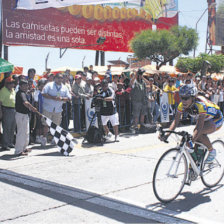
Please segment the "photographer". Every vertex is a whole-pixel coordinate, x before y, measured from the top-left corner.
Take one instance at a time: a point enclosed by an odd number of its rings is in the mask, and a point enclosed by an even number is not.
[[[138,126],[139,117],[140,115],[140,124],[144,124],[144,118],[148,111],[148,102],[146,88],[146,82],[144,81],[143,74],[145,71],[141,69],[138,69],[138,70],[134,75],[132,78],[130,83],[132,88],[131,94],[132,106],[133,112],[133,116],[135,132],[138,133],[138,129],[137,124]]]
[[[110,121],[113,127],[115,137],[115,141],[119,141],[118,136],[118,131],[119,119],[115,102],[115,93],[113,89],[109,87],[108,86],[108,81],[104,79],[101,83],[102,88],[100,92],[96,97],[100,105],[100,110],[101,118],[105,133],[106,137],[108,135],[109,131],[107,124],[110,119]]]

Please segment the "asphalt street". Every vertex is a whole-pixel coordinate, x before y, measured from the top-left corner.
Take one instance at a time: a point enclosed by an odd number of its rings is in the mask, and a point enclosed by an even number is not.
[[[213,189],[206,188],[199,178],[189,186],[185,186],[181,195],[171,203],[161,204],[153,194],[152,185],[152,178],[155,165],[164,151],[176,145],[175,137],[171,137],[169,144],[162,143],[157,139],[158,133],[139,135],[121,134],[120,142],[109,142],[101,146],[82,144],[82,138],[78,138],[78,143],[69,157],[61,156],[58,149],[49,145],[44,149],[37,145],[30,146],[34,149],[27,157],[17,157],[13,156],[14,151],[0,153],[0,223],[224,223],[224,202],[221,198],[224,198],[224,179],[218,186]],[[224,127],[210,137],[214,140],[218,138],[224,139]],[[179,128],[192,132],[193,125]]]

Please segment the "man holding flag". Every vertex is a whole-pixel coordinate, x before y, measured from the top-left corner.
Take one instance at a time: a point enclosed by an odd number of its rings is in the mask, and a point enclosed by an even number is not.
[[[67,87],[62,83],[63,79],[63,75],[59,73],[58,72],[55,76],[54,81],[49,83],[45,85],[42,92],[43,98],[43,115],[50,119],[51,120],[58,126],[60,126],[61,122],[62,114],[62,106],[63,104],[71,99],[71,95]],[[49,129],[45,119],[42,119],[44,127],[44,136],[42,140],[42,145],[45,146],[47,142],[47,136]]]

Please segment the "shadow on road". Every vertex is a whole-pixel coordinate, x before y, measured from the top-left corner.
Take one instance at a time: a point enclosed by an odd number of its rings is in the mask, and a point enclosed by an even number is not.
[[[209,195],[210,194],[215,191],[216,191],[224,186],[223,184],[220,184],[215,187],[211,189],[207,188],[205,188],[202,190],[196,193],[194,193],[190,192],[190,191],[179,194],[185,198],[179,199],[177,197],[177,199],[171,202],[166,204],[158,202],[158,203],[151,204],[146,206],[146,208],[149,208],[163,213],[167,213],[171,215],[175,213],[175,214],[179,214],[183,212],[187,212],[196,207],[202,204],[207,203],[211,201],[211,199]],[[170,213],[167,211],[170,210]]]
[[[173,223],[193,223],[182,219],[167,215],[160,214],[156,212],[140,207],[136,206],[132,204],[117,200],[98,194],[88,191],[76,188],[41,179],[17,173],[12,171],[0,169],[0,181],[7,184],[32,192],[48,197],[61,202],[64,202],[64,206],[70,205],[104,216],[123,223],[162,223],[166,222]],[[4,220],[0,220],[2,222],[9,220],[14,220],[18,218],[23,214],[18,215],[14,217],[5,217]]]

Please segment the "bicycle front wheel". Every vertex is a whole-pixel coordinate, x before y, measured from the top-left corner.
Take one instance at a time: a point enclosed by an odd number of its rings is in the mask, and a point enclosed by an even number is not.
[[[154,171],[153,178],[153,190],[155,195],[158,200],[164,203],[165,203],[169,202],[173,200],[179,195],[183,188],[186,181],[187,175],[187,162],[186,157],[184,154],[180,153],[179,149],[175,148],[173,148],[164,153],[159,160]]]
[[[217,150],[216,151],[216,156],[213,162],[211,163],[206,163],[206,157],[204,160],[202,173],[201,178],[202,181],[205,186],[210,188],[216,186],[222,179],[224,175],[224,145],[223,141],[219,140],[217,140],[212,143],[213,149]]]

